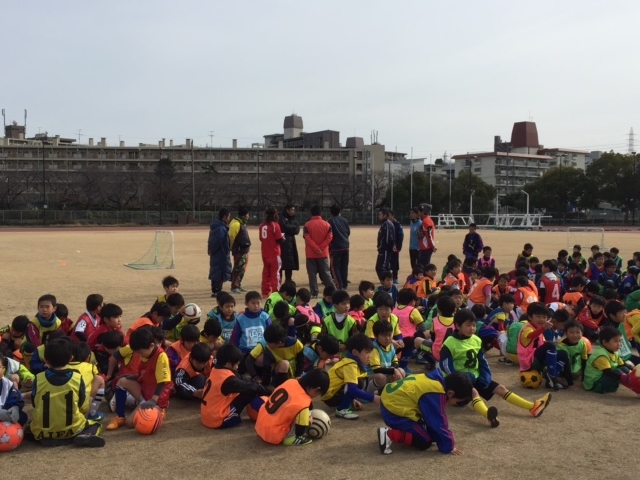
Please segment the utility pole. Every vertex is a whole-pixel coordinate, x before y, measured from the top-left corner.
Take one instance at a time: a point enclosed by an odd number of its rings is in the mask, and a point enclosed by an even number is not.
[[[81,133],[81,129],[78,129],[78,144],[82,143],[81,142],[81,138],[82,134]]]
[[[47,221],[47,209],[48,207],[46,199],[46,184],[45,161],[45,142],[48,138],[46,131],[44,137],[41,137],[42,147],[42,175],[43,197],[43,223],[46,227]]]
[[[195,201],[196,198],[195,193],[195,171],[194,150],[194,146],[193,139],[190,139],[191,154],[192,172],[192,211],[193,221],[195,221],[196,206]]]
[[[213,148],[213,143],[214,131],[209,131],[209,135],[211,140],[210,143],[210,147]]]

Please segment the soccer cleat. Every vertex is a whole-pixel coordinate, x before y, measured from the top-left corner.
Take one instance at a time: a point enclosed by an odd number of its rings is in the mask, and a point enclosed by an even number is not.
[[[106,442],[105,439],[99,436],[91,434],[81,434],[76,436],[73,440],[73,445],[80,447],[97,448],[104,447]]]
[[[247,290],[242,287],[239,287],[238,290],[243,293],[247,292]]]
[[[494,406],[492,406],[488,408],[487,413],[487,420],[489,421],[490,425],[491,428],[495,428],[499,426],[500,422],[497,418],[498,414],[498,409]]]
[[[500,357],[498,360],[499,363],[503,365],[514,365],[514,362],[508,358],[506,357]]]
[[[126,419],[123,417],[121,417],[115,416],[109,423],[105,429],[111,431],[116,430],[126,423]]]
[[[233,288],[230,292],[230,293],[237,294],[241,294],[242,292],[243,291],[238,288],[234,289]]]
[[[535,401],[534,406],[531,410],[529,410],[532,415],[536,418],[540,416],[550,403],[551,397],[551,393],[548,393],[541,398]]]
[[[393,453],[390,447],[392,443],[388,435],[388,428],[382,427],[377,430],[378,437],[378,441],[381,454],[387,455]]]
[[[283,441],[283,445],[290,446],[297,446],[308,445],[312,443],[312,439],[305,436],[290,436],[292,437],[288,437]]]
[[[86,418],[89,420],[97,422],[99,422],[103,420],[105,415],[104,414],[104,413],[96,411],[95,413],[91,414],[92,413],[87,414]]]
[[[564,388],[562,384],[558,381],[557,377],[554,377],[549,374],[547,370],[546,369],[543,375],[545,379],[545,384],[546,388],[556,390],[556,391]]]
[[[350,420],[355,420],[359,418],[359,415],[355,413],[350,409],[345,409],[341,410],[336,410],[335,415],[337,416],[336,417],[345,419]]]

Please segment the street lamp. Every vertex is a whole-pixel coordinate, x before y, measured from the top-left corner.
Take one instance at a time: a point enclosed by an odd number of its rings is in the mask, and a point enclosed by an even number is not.
[[[470,222],[472,223],[474,222],[473,217],[473,198],[475,191],[476,190],[472,190],[470,196]]]
[[[636,153],[637,152],[633,151],[631,153],[633,157],[633,172],[632,179],[635,184],[637,184],[636,179]],[[635,220],[636,208],[635,206],[637,202],[637,199],[635,199],[632,205],[632,225],[635,226]]]
[[[523,190],[519,190],[526,195],[526,220],[527,226],[529,223],[529,194],[525,191]]]
[[[41,137],[42,149],[42,174],[43,196],[43,224],[46,225],[47,223],[47,209],[48,207],[46,199],[46,184],[45,161],[45,141],[48,140],[47,132],[43,135],[45,136]]]

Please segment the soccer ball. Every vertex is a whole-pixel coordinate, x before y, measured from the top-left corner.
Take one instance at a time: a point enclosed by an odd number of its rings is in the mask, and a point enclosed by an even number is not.
[[[0,452],[8,452],[13,450],[19,446],[22,442],[24,434],[22,426],[18,423],[0,422]]]
[[[331,419],[328,414],[321,410],[315,409],[311,411],[312,420],[308,430],[308,436],[313,439],[319,439],[328,433],[331,425]]]
[[[150,409],[146,409],[138,408],[134,414],[133,423],[135,430],[142,435],[150,435],[155,433],[159,429],[162,424],[162,413],[160,407],[155,407]]]
[[[530,370],[528,371],[520,372],[520,381],[523,387],[532,389],[536,389],[541,385],[542,381],[542,376],[540,372],[536,370]]]
[[[198,319],[200,318],[202,313],[200,308],[197,304],[193,303],[190,303],[185,306],[184,314],[183,317],[188,321]]]

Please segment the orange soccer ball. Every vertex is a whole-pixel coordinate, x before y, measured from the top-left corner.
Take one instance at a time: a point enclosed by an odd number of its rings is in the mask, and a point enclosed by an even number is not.
[[[23,427],[18,423],[0,422],[0,452],[8,452],[13,450],[19,446],[22,442],[24,434]]]
[[[161,410],[158,406],[150,409],[146,409],[138,408],[135,413],[133,419],[133,426],[137,432],[143,435],[150,435],[156,433],[162,424],[163,419]]]

